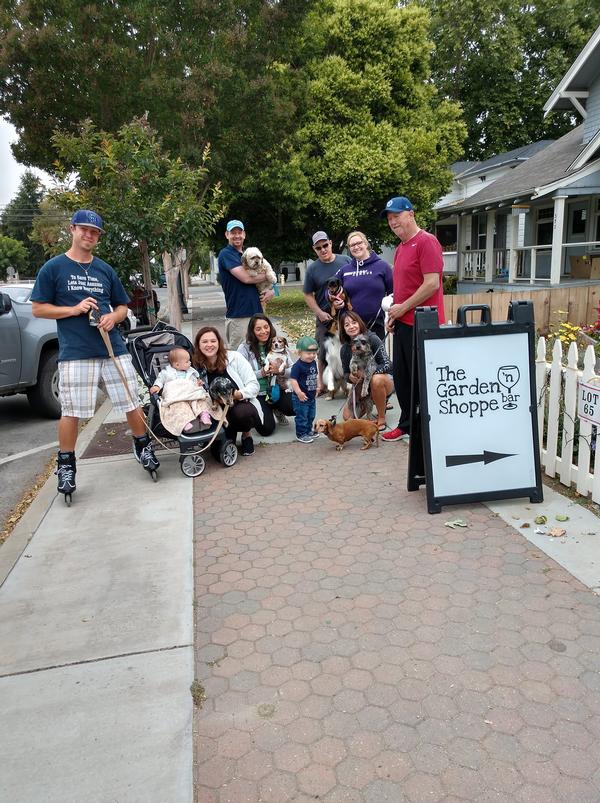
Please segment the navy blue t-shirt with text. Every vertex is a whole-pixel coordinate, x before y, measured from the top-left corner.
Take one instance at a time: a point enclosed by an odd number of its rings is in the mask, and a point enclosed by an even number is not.
[[[306,362],[299,358],[293,365],[291,369],[290,378],[296,380],[300,388],[307,396],[309,400],[314,400],[316,396],[318,377],[318,373],[316,361]]]
[[[96,300],[101,315],[108,313],[115,307],[128,304],[130,299],[114,269],[104,261],[94,256],[92,262],[83,266],[62,253],[46,262],[39,272],[30,298],[32,302],[47,303],[62,307],[73,307],[86,298],[92,297]],[[109,356],[98,328],[90,325],[88,315],[82,314],[57,320],[59,347],[59,361],[99,358],[104,359]],[[115,356],[127,353],[125,343],[115,327],[109,334]]]

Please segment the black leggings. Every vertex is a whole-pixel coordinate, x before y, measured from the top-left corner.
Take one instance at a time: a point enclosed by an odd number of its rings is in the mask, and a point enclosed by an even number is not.
[[[412,366],[413,327],[398,321],[395,326],[393,337],[393,378],[395,390],[401,410],[398,427],[409,434],[410,425],[411,382]]]
[[[227,436],[234,441],[238,432],[247,432],[254,428],[260,435],[267,436],[273,433],[276,425],[273,409],[278,409],[286,415],[294,416],[291,398],[292,394],[283,392],[278,402],[272,405],[267,403],[264,396],[259,396],[258,400],[263,411],[264,421],[261,422],[258,412],[252,403],[247,400],[237,401],[227,413],[228,425],[225,429]]]

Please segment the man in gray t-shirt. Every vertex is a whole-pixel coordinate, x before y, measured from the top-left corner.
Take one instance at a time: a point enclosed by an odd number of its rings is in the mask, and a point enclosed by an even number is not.
[[[330,313],[330,303],[327,298],[326,293],[328,280],[334,276],[340,268],[351,261],[348,256],[338,255],[333,252],[332,241],[324,231],[317,231],[312,238],[313,246],[317,259],[310,263],[306,272],[303,288],[305,303],[316,314],[316,324],[315,337],[321,347],[325,333],[332,319]],[[323,385],[322,373],[323,369],[323,359],[319,359],[319,393]]]

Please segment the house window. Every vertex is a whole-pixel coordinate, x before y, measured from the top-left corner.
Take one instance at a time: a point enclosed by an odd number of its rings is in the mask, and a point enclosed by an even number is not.
[[[600,248],[600,198],[597,198],[595,205],[595,223],[592,229],[596,243],[596,248]]]
[[[573,213],[571,229],[571,234],[585,234],[586,229],[587,209],[575,209]]]
[[[552,243],[553,229],[553,225],[554,207],[547,207],[545,208],[539,208],[537,216],[537,245],[547,245]]]
[[[472,219],[471,240],[471,248],[474,250],[486,250],[487,215],[483,214],[474,215]]]

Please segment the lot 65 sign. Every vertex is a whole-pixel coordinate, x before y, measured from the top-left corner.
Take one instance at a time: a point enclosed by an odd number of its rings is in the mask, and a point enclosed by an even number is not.
[[[587,421],[597,426],[600,426],[600,384],[593,384],[594,379],[587,382],[579,382],[578,387],[578,414],[579,418]]]

